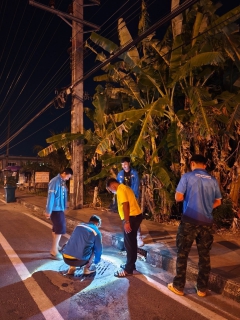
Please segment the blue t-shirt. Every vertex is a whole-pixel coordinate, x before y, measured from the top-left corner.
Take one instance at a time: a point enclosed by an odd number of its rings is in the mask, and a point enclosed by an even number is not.
[[[217,180],[203,169],[195,169],[194,171],[186,173],[182,176],[180,181],[177,187],[176,191],[182,194],[184,194],[183,211],[182,221],[200,225],[211,225],[213,222],[213,218],[212,214],[213,206],[215,199],[222,199],[221,194]]]

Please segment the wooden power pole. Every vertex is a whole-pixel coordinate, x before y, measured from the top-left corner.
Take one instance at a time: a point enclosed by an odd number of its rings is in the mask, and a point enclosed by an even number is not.
[[[70,203],[73,208],[78,209],[83,207],[83,144],[75,140],[72,144],[72,160],[73,178],[71,182],[70,193]],[[76,80],[83,77],[83,24],[78,23],[74,20],[72,23],[72,84],[76,83]],[[74,88],[72,94],[71,121],[71,133],[83,133],[83,82],[79,82]],[[73,16],[83,20],[83,0],[73,0]]]
[[[57,15],[72,27],[72,48],[71,52],[72,68],[72,86],[73,88],[72,93],[71,122],[71,133],[83,133],[83,81],[76,81],[83,78],[83,46],[84,48],[83,39],[83,24],[93,29],[85,32],[89,32],[99,30],[98,26],[92,23],[83,20],[83,16],[84,0],[72,0],[72,14],[68,14],[55,9],[55,0],[50,0],[50,7],[42,4],[33,0],[29,0],[29,4]],[[71,205],[74,209],[83,208],[83,144],[79,142],[72,142],[72,160],[73,178],[70,182],[70,201]],[[90,0],[90,3],[84,6],[94,6],[100,4],[100,0]],[[72,24],[67,21],[72,20]]]

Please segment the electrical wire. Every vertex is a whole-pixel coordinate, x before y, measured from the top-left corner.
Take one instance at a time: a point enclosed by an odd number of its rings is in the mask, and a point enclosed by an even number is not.
[[[132,19],[125,23],[129,23],[135,19],[138,14],[138,12],[136,12],[140,9],[137,9],[133,11],[127,18],[127,19],[132,15],[135,13],[137,13],[131,18]],[[115,36],[114,35],[116,34],[124,28],[124,26],[118,30],[113,32],[113,30],[111,30],[108,34],[104,36],[105,38],[110,36],[109,35]],[[89,56],[95,54],[91,51],[89,52],[88,53],[88,54],[84,56],[84,58],[88,58]],[[148,3],[148,7],[149,9],[151,5],[155,2],[157,1],[155,0],[153,0],[150,4],[150,0]],[[92,47],[94,48],[92,49],[97,48],[99,47],[94,43]],[[111,25],[117,21],[118,21],[119,17],[111,24]],[[129,8],[129,9],[130,10],[132,7]],[[102,35],[99,33],[98,33],[98,34]],[[90,39],[89,37],[88,39]],[[126,22],[126,19],[125,20]]]
[[[0,58],[0,62],[2,60],[2,56],[4,51],[9,38],[10,34],[13,24],[13,23],[15,19],[16,13],[17,15],[18,7],[20,2],[18,2],[18,5],[16,7],[13,19],[12,18],[11,24],[7,37],[5,45],[3,48],[2,54]],[[6,61],[3,69],[0,75],[0,80],[1,78],[3,73],[6,65]],[[11,43],[11,47],[12,49],[12,47],[14,43],[12,41]],[[11,48],[10,50],[11,52]],[[7,60],[8,62],[8,59]]]
[[[43,92],[39,92],[38,96],[34,99],[28,107],[28,109],[31,109],[31,113],[42,103],[40,102],[45,100],[54,89],[54,83],[53,85],[48,87],[48,88],[49,89],[44,91],[45,87],[42,91]],[[17,115],[16,114],[13,120],[16,118],[17,118],[17,122],[15,125],[11,126],[11,131],[13,131],[13,132],[21,125],[26,121],[25,115],[24,114],[19,116],[18,115],[20,113],[19,111]],[[32,104],[34,106],[35,104],[35,109],[31,108]],[[39,101],[36,100],[39,99],[39,96],[41,100]],[[7,130],[7,127],[3,132]],[[67,71],[68,74],[70,72],[68,71]],[[66,74],[66,70],[65,73]]]
[[[5,116],[4,120],[6,118]],[[20,109],[19,112],[21,111]],[[25,113],[27,113],[26,111]],[[121,8],[122,8],[122,7],[121,6]],[[16,101],[17,101],[17,100],[16,99]],[[14,104],[15,104],[15,103],[14,102]],[[12,105],[12,107],[13,107],[13,106]],[[22,114],[22,116],[23,116],[23,115]],[[15,117],[16,117],[16,116],[15,115]],[[2,120],[2,122],[3,122],[3,121]],[[19,122],[18,123],[19,125]]]
[[[5,142],[5,144],[0,145],[0,149],[1,148],[14,138],[16,135],[15,133],[12,137],[7,140],[7,142]],[[31,118],[30,122],[27,123],[27,124],[26,123],[24,127],[20,129],[17,133],[18,134],[20,130],[22,131],[26,126],[34,120],[32,119]],[[44,112],[46,109],[49,105],[49,104],[44,108]],[[143,38],[143,33],[142,35],[138,37],[139,40],[142,36]],[[39,113],[38,115],[34,117],[34,119],[40,115]],[[148,31],[152,29],[151,26]],[[190,0],[189,2],[192,3],[190,2],[194,2]],[[52,101],[51,103],[53,103]],[[41,112],[42,114],[42,111]]]
[[[8,101],[8,93],[12,91],[11,90],[16,78],[17,78],[19,71],[23,63],[24,60],[25,62],[25,56],[26,58],[29,49],[28,49],[17,71],[15,71],[15,76],[6,94],[1,106],[0,107],[0,113],[2,108],[3,109],[4,108],[4,104],[7,99]],[[11,68],[9,69],[7,77],[6,76],[4,84],[1,87],[0,96],[4,88],[4,86],[14,66],[15,61],[18,56],[20,49],[26,36],[27,32],[29,29],[29,27],[28,27],[23,38],[13,61],[11,65]],[[35,16],[33,15],[30,22],[30,24],[33,18]],[[23,14],[22,17],[21,22],[24,16]],[[16,86],[17,83],[16,82],[14,86]],[[9,58],[10,54],[10,52],[8,56]],[[17,34],[18,33],[16,33],[15,38]],[[7,65],[5,62],[5,66]],[[28,47],[31,47],[31,43],[30,46]],[[18,30],[20,29],[19,27]],[[14,41],[13,42],[14,44]]]
[[[2,0],[1,4],[0,13],[1,11],[3,13],[3,17],[4,16],[7,5],[7,3],[3,9],[2,11],[2,6],[4,6],[4,2]],[[0,19],[0,33],[1,31],[1,26],[3,22],[3,19]],[[0,60],[1,62],[1,57]]]
[[[15,87],[22,77],[28,66],[35,52],[36,52],[39,45],[45,34],[46,33],[50,23],[50,20],[47,25],[46,24],[45,29],[42,35],[38,40],[38,41],[30,55],[28,59],[27,63],[25,63],[24,67],[19,76],[16,75],[13,81],[17,78],[16,82],[15,83]],[[7,102],[8,102],[14,91],[12,91],[8,96],[8,92],[5,98],[1,107],[3,109]],[[48,46],[46,46],[44,51],[39,59],[38,58],[38,63],[36,63],[29,77],[28,78],[28,82],[36,67],[37,69],[38,64],[42,57]],[[22,63],[18,70],[18,72],[23,63],[22,61]],[[49,45],[52,39],[52,37],[48,44]],[[12,85],[9,87],[11,88],[13,84],[13,82],[12,81]],[[8,98],[7,100],[6,98],[7,96]],[[25,61],[23,59],[24,63]],[[12,110],[12,107],[11,108]]]
[[[35,51],[33,51],[31,56],[30,57],[28,61],[28,63],[30,62],[31,58],[36,50],[38,45],[41,40],[40,38],[39,40],[35,47]],[[23,90],[21,90],[19,95],[21,94],[24,89],[25,85],[26,87],[26,82],[24,86],[22,89]],[[27,66],[25,63],[25,69],[21,72],[23,73],[25,70]],[[49,28],[48,27],[47,24],[45,29]],[[50,43],[52,39],[50,39],[49,41],[49,45]],[[19,77],[18,78],[18,82],[19,80],[19,78],[22,74],[21,73]],[[14,105],[15,104],[17,100],[16,98]],[[30,76],[31,76],[34,70],[33,70]],[[23,58],[23,62],[25,62],[24,60]],[[39,28],[41,25],[40,23]],[[44,53],[43,51],[42,56]],[[19,68],[20,70],[21,65]],[[57,32],[57,31],[58,30],[54,31]],[[54,36],[53,34],[52,38]],[[42,36],[41,39],[43,36],[42,34]],[[36,64],[35,67],[36,69]],[[3,118],[3,120],[2,123],[4,120]],[[18,95],[17,99],[18,97],[19,97]],[[46,30],[45,31],[46,33]],[[12,106],[13,108],[13,105]]]
[[[29,80],[33,74],[37,67],[37,63],[34,68],[32,70],[29,76],[27,81],[24,84],[15,101],[12,105],[10,109],[9,108],[9,113],[12,110],[15,104],[20,96],[23,92],[29,81]],[[26,64],[18,79],[18,82],[20,78],[21,78],[27,67],[30,62],[30,59],[27,65]],[[40,61],[43,56],[47,48],[47,46],[44,51],[42,53],[40,58],[39,59]],[[24,109],[24,111],[27,115],[28,113],[28,109]],[[55,32],[52,36],[50,40],[51,41],[53,37],[56,32],[55,30]],[[2,121],[0,125],[1,125],[7,116],[7,114],[4,119]],[[33,55],[35,53],[32,53],[32,57]],[[22,110],[20,109],[18,113]],[[10,95],[9,98],[10,100]]]
[[[66,114],[69,113],[69,110],[66,110],[65,112],[56,118],[45,125],[43,126],[39,129],[33,132],[32,134],[28,135],[28,136],[17,143],[10,147],[9,146],[9,150],[14,147],[26,140],[37,133],[38,132],[49,125],[57,120]]]
[[[205,31],[207,32],[211,31],[209,30]],[[227,18],[225,21],[228,20]],[[214,28],[213,26],[212,30]],[[221,21],[221,23],[222,23],[222,22]],[[215,27],[216,27],[216,26],[215,25]],[[201,33],[201,35],[202,35],[202,34]],[[199,36],[200,36],[200,35],[199,34]],[[182,46],[183,46],[183,45],[182,44]]]
[[[7,145],[10,142],[30,124],[44,112],[54,103],[54,100],[51,101],[40,111],[30,120],[22,127],[9,138],[3,143],[0,145],[0,149]]]

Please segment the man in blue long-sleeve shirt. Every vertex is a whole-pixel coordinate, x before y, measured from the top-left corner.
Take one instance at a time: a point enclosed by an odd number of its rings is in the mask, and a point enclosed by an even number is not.
[[[53,238],[52,247],[50,253],[52,258],[57,260],[61,260],[62,256],[59,252],[59,242],[62,235],[66,233],[66,225],[65,216],[64,212],[67,206],[67,196],[66,181],[70,179],[73,174],[72,168],[65,168],[61,174],[59,174],[50,181],[48,187],[48,195],[46,209],[46,217],[51,219],[53,225],[52,230],[52,240]]]
[[[94,215],[90,217],[89,223],[80,223],[74,230],[70,238],[67,243],[64,247],[62,251],[64,260],[70,267],[67,274],[74,274],[76,267],[80,267],[84,266],[84,274],[88,274],[92,273],[96,271],[94,265],[90,266],[94,260],[94,264],[98,264],[100,262],[102,253],[102,238],[99,228],[101,224],[101,220],[98,216]]]

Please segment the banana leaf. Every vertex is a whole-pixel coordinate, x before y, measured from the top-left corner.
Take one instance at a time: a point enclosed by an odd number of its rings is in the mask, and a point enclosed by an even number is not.
[[[42,150],[38,152],[38,156],[42,157],[46,157],[47,156],[51,153],[58,150],[59,149],[63,148],[64,150],[64,146],[66,149],[68,144],[69,144],[69,140],[60,140],[62,141],[55,142],[50,145]]]
[[[85,186],[86,185],[90,183],[92,181],[100,179],[105,178],[109,175],[109,170],[105,169],[107,168],[102,168],[101,172],[98,174],[92,177],[91,177],[84,181]]]
[[[115,52],[118,48],[118,47],[115,43],[104,37],[94,32],[92,32],[90,36],[90,39],[96,44],[103,48],[103,49],[111,54]]]
[[[196,18],[194,23],[192,35],[192,47],[194,46],[197,40],[196,38],[198,35],[200,31],[201,23],[202,25],[203,16],[204,16],[201,12],[197,12]]]
[[[97,93],[94,95],[94,99],[92,103],[95,107],[95,115],[94,117],[96,122],[97,122],[101,129],[103,129],[104,125],[104,117],[105,113],[104,113],[106,106],[106,98],[105,94]]]
[[[182,58],[182,47],[183,43],[182,36],[180,35],[178,35],[174,40],[172,47],[169,69],[170,73],[170,76],[173,77],[173,76],[180,67],[182,62],[181,60]]]
[[[174,77],[174,81],[177,81],[184,78],[188,76],[190,72],[192,72],[194,68],[201,67],[205,65],[218,65],[223,63],[224,59],[221,53],[219,52],[203,52],[205,53],[200,53],[193,57],[182,66],[180,67],[178,73],[177,71]]]
[[[240,16],[240,5],[229,11],[225,14],[215,20],[209,25],[208,26],[208,33],[211,34],[216,34],[222,31],[223,27],[228,25],[233,22],[238,20]]]
[[[110,149],[111,145],[115,144],[113,142],[117,140],[119,138],[119,134],[121,137],[123,131],[128,132],[128,131],[131,127],[131,123],[127,121],[126,121],[124,122],[118,126],[113,130],[105,135],[105,136],[100,142],[97,146],[95,152],[98,154],[103,155],[106,151]]]
[[[155,175],[156,175],[165,188],[173,187],[171,176],[167,169],[166,170],[165,166],[161,165],[161,163],[158,163],[153,165],[152,170],[154,174]]]
[[[48,138],[46,140],[47,143],[51,143],[55,142],[66,141],[70,142],[75,140],[77,139],[81,139],[85,136],[83,134],[79,133],[63,133],[61,134],[55,135]]]
[[[121,46],[124,46],[131,42],[133,40],[127,27],[126,26],[125,22],[121,17],[118,21],[118,32]],[[140,60],[139,54],[137,49],[135,46],[131,48],[127,53],[134,62],[137,66]]]
[[[167,143],[167,145],[170,151],[173,150],[178,150],[179,152],[181,145],[182,141],[181,139],[180,130],[178,126],[176,121],[173,121],[169,129],[168,130],[166,139]]]
[[[145,117],[145,119],[143,121],[141,130],[138,138],[135,144],[132,152],[131,155],[134,158],[142,158],[144,155],[142,148],[144,140],[144,135],[145,135],[147,131],[147,127],[151,117],[153,113],[158,112],[158,116],[160,117],[164,116],[165,107],[168,103],[169,105],[169,99],[165,97],[164,98],[160,98],[151,104],[149,106],[149,110]]]

